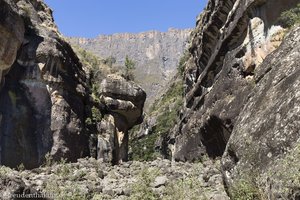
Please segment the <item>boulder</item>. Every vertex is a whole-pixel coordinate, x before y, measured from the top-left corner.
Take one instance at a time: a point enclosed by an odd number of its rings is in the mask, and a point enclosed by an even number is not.
[[[102,127],[112,127],[108,129],[106,128],[101,128],[100,135],[98,140],[98,144],[103,143],[103,139],[107,145],[103,145],[110,147],[105,151],[101,147],[98,151],[98,157],[102,158],[106,158],[105,161],[110,161],[116,164],[128,160],[128,130],[134,126],[142,122],[143,118],[143,111],[144,103],[146,98],[146,94],[141,87],[134,83],[135,82],[127,81],[122,77],[117,75],[108,75],[108,77],[101,82],[100,86],[101,90],[101,94],[100,99],[101,103],[105,105],[108,113],[104,118],[102,122]],[[107,156],[106,152],[110,152],[109,154],[113,156]],[[104,138],[111,138],[105,140]],[[102,145],[98,145],[99,147]]]

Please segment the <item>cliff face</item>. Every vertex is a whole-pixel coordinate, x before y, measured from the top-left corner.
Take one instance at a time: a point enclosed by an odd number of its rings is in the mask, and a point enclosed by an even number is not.
[[[234,126],[223,157],[223,168],[229,185],[235,186],[237,182],[248,177],[253,178],[249,172],[259,174],[259,178],[256,178],[259,186],[266,185],[268,196],[272,199],[284,194],[293,199],[299,198],[300,183],[299,180],[299,173],[294,173],[299,169],[300,149],[300,117],[299,113],[300,97],[300,66],[299,62],[300,56],[300,27],[297,27],[288,34],[279,48],[273,53],[268,56],[257,70],[254,77],[256,86],[250,94]]]
[[[0,24],[1,36],[0,41],[1,45],[0,54],[0,83],[3,83],[2,77],[5,75],[5,71],[7,71],[13,63],[16,57],[17,52],[23,40],[24,36],[24,24],[20,16],[18,15],[17,10],[15,6],[11,7],[7,2],[3,1],[2,0],[0,5],[4,12],[1,12],[0,14],[1,19]]]
[[[1,0],[0,23],[0,71],[1,75],[0,104],[0,164],[8,166],[15,167],[23,163],[26,168],[32,168],[41,165],[47,153],[56,160],[64,158],[70,161],[75,161],[79,158],[91,155],[97,157],[97,152],[93,154],[92,150],[97,149],[97,142],[91,142],[95,136],[102,135],[97,129],[90,128],[91,125],[86,122],[97,112],[104,116],[111,112],[111,108],[104,102],[93,102],[90,92],[90,84],[82,65],[80,61],[68,43],[63,40],[57,29],[52,17],[52,11],[40,0],[29,1],[25,0],[10,1],[6,0]],[[134,107],[135,97],[131,95],[132,90],[123,87],[122,95],[116,95],[116,100],[121,96],[122,100],[126,100],[134,102],[131,108],[124,107],[129,111],[135,109],[135,117],[139,118],[142,114],[145,97],[138,99],[138,108]],[[124,123],[127,131],[139,120],[126,118],[128,113],[124,111],[118,119],[124,117],[118,123]],[[119,144],[116,140],[117,136],[113,134],[111,144],[113,150]],[[123,85],[134,85],[124,80],[120,80],[116,86]],[[97,126],[102,119],[93,122],[92,126]],[[113,121],[114,126],[118,127],[117,123]],[[102,148],[101,144],[99,141],[98,148]],[[141,90],[138,85],[134,87]],[[115,158],[118,154],[110,156]],[[125,147],[126,142],[122,142]]]
[[[158,96],[158,91],[163,88],[174,75],[180,58],[181,57],[186,46],[187,41],[191,31],[190,29],[185,30],[169,29],[168,32],[151,31],[137,34],[133,34],[125,33],[109,35],[101,35],[93,39],[81,38],[71,38],[69,39],[71,43],[77,45],[94,53],[102,58],[112,57],[116,58],[116,65],[124,67],[124,63],[126,55],[136,63],[136,68],[134,72],[136,82],[140,84],[145,90],[147,94],[147,106]]]
[[[277,169],[283,168],[287,152],[294,155],[294,160],[299,159],[297,151],[299,144],[299,110],[297,106],[299,99],[299,69],[298,64],[299,56],[298,52],[299,30],[295,30],[287,36],[283,44],[281,43],[286,31],[276,23],[282,11],[295,6],[299,1],[294,0],[282,1],[268,0],[264,1],[248,0],[215,1],[210,0],[206,9],[198,18],[196,29],[192,34],[191,45],[189,49],[190,57],[186,63],[185,76],[185,105],[180,114],[179,124],[174,128],[171,143],[175,142],[172,148],[174,160],[194,160],[201,159],[206,154],[212,158],[223,156],[224,177],[231,189],[239,183],[247,176],[252,176],[249,181],[252,185],[253,180],[260,188],[266,185],[266,180],[271,181],[266,187],[287,187],[282,184],[276,185],[267,173],[276,172]],[[277,196],[274,188],[270,194]],[[258,177],[264,173],[265,177],[260,180]],[[257,177],[253,176],[249,171],[257,173]],[[283,160],[275,164],[278,158]],[[291,173],[292,169],[284,169]],[[293,190],[287,189],[293,194]],[[264,192],[269,193],[264,188]]]
[[[3,87],[1,88],[0,99],[1,125],[0,131],[1,151],[1,164],[13,167],[17,166],[22,163],[29,168],[38,166],[43,160],[46,153],[50,152],[53,157],[57,158],[64,157],[73,162],[80,157],[89,155],[88,144],[88,136],[85,132],[84,128],[85,108],[85,102],[88,98],[88,94],[86,86],[86,78],[78,59],[68,44],[61,39],[52,18],[51,11],[42,1],[4,1],[0,2],[6,6],[1,8],[1,14],[4,15],[1,21],[6,26],[10,26],[14,28],[7,28],[8,34],[1,30],[1,39],[7,37],[8,43],[1,43],[1,50],[4,46],[4,53],[7,65],[6,75],[2,78]],[[18,21],[11,21],[11,17],[16,18]]]

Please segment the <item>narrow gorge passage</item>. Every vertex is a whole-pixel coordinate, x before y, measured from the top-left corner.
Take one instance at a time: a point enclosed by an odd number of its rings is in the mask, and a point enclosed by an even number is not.
[[[72,2],[56,0],[0,0],[0,200],[24,199],[75,200],[151,200],[188,199],[212,200],[300,200],[300,132],[300,61],[300,0],[213,0],[194,2],[188,0],[175,2],[165,1],[117,1]]]

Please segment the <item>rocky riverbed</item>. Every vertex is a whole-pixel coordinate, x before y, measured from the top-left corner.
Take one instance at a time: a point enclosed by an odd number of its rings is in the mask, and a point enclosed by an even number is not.
[[[17,171],[3,166],[0,169],[0,192],[2,195],[1,199],[9,199],[14,195],[34,195],[45,198],[41,199],[143,199],[208,199],[225,200],[229,199],[225,191],[221,174],[219,161],[212,161],[208,159],[202,163],[195,163],[173,162],[167,160],[159,159],[149,162],[132,161],[113,166],[94,159],[91,158],[87,159],[79,159],[77,163],[66,163],[62,161],[58,163],[52,163],[50,158],[46,166],[30,170],[23,170],[21,165]]]

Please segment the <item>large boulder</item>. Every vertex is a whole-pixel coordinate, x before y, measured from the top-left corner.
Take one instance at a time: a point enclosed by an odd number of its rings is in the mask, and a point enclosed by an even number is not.
[[[146,94],[141,87],[134,83],[130,81],[126,81],[123,77],[115,75],[110,75],[102,81],[100,85],[101,91],[100,102],[106,106],[108,112],[104,119],[101,123],[100,128],[101,126],[100,136],[98,140],[98,144],[99,149],[98,158],[102,158],[107,161],[112,161],[113,163],[117,163],[128,160],[128,130],[134,126],[142,122],[143,116],[143,109],[144,103],[146,99]],[[113,156],[105,155],[105,152],[111,152]],[[105,151],[100,147],[109,147],[106,151]],[[108,144],[103,146],[103,143]]]

